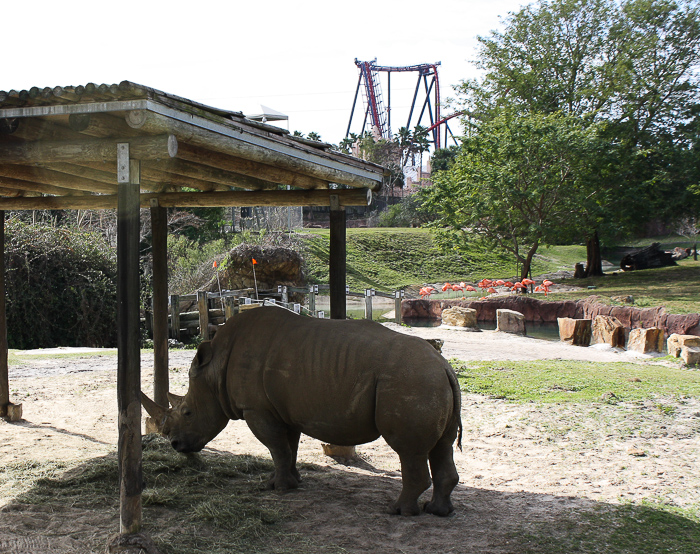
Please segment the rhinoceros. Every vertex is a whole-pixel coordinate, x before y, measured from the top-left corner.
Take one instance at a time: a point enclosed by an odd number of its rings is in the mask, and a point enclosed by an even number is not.
[[[142,393],[143,405],[169,439],[174,449],[182,453],[199,451],[232,420],[244,419],[252,432],[270,451],[275,468],[267,487],[279,490],[297,488],[301,478],[296,466],[297,450],[301,433],[335,445],[357,445],[373,441],[381,435],[400,458],[402,473],[402,492],[390,508],[392,514],[419,515],[418,497],[431,485],[428,461],[433,483],[432,499],[424,505],[425,512],[445,516],[454,511],[449,496],[459,480],[453,459],[453,444],[458,435],[461,449],[461,396],[455,373],[443,357],[425,340],[393,331],[377,323],[365,320],[323,320],[298,315],[277,307],[261,307],[234,315],[216,334],[213,340],[201,343],[189,370],[189,390],[184,397],[168,394],[172,409],[159,406]]]

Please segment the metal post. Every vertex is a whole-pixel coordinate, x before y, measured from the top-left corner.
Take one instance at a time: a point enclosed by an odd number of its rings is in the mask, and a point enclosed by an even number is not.
[[[398,325],[402,323],[402,315],[401,311],[402,301],[405,295],[405,290],[394,290],[395,300],[395,321]]]
[[[316,295],[318,292],[318,285],[309,285],[309,310],[311,315],[315,317],[316,313]]]
[[[365,319],[371,320],[373,319],[372,308],[372,303],[373,289],[365,289]]]
[[[143,484],[141,434],[139,310],[139,242],[140,166],[139,161],[129,159],[129,143],[119,143],[118,148],[118,241],[117,246],[118,268],[117,289],[118,311],[118,365],[117,380],[119,436],[118,449],[120,488],[120,533],[125,534],[137,533],[140,529],[142,516],[141,494]]]
[[[154,353],[154,401],[162,406],[168,406],[167,394],[169,389],[168,361],[168,297],[167,266],[167,209],[158,206],[157,198],[150,207],[152,228],[153,282],[153,331]]]

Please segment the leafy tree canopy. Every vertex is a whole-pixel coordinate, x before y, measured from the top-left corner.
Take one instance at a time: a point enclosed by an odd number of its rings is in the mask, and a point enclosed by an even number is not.
[[[493,246],[512,253],[522,266],[521,277],[527,276],[533,256],[542,242],[556,243],[566,239],[575,227],[571,225],[581,218],[581,209],[590,193],[597,170],[596,160],[605,154],[606,145],[598,138],[594,128],[584,128],[578,119],[557,114],[499,115],[480,127],[479,132],[464,140],[462,150],[451,169],[436,174],[433,186],[424,189],[425,209],[437,211],[440,217],[436,224],[442,231],[442,241],[457,247],[473,237],[479,237]]]
[[[586,228],[586,237],[610,237],[639,230],[650,220],[668,221],[700,211],[700,195],[696,194],[699,176],[700,84],[698,77],[700,62],[700,3],[696,0],[683,1],[663,0],[540,0],[507,17],[504,29],[479,38],[478,66],[484,71],[481,79],[461,82],[458,91],[471,135],[493,134],[493,123],[508,114],[539,116],[560,114],[577,119],[581,128],[589,129],[608,145],[605,155],[589,162],[588,175],[597,174],[598,184],[578,199],[578,212],[586,217],[576,220]],[[589,267],[599,264],[589,250]]]

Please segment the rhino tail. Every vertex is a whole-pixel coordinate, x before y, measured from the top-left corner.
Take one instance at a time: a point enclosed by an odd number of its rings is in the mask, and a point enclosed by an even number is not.
[[[453,417],[457,419],[458,426],[457,445],[461,452],[462,450],[462,441],[463,427],[461,417],[461,391],[457,377],[455,372],[451,366],[448,366],[447,373],[450,384],[453,394]]]

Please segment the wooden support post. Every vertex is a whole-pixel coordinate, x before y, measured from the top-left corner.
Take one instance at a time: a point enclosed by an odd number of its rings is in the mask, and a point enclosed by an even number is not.
[[[330,233],[329,256],[330,319],[346,319],[346,209],[340,205],[338,195],[330,194]],[[351,446],[343,449],[344,454],[351,458],[356,457],[355,447]],[[329,451],[334,451],[337,446],[328,444]]]
[[[118,452],[120,488],[120,534],[133,534],[140,530],[142,513],[141,494],[143,485],[142,462],[141,429],[139,311],[139,199],[140,166],[138,161],[129,158],[129,143],[120,143],[118,147],[118,171],[119,197],[117,218],[118,234],[117,252],[118,260],[117,292],[118,308],[118,366],[117,379],[119,443]]]
[[[234,316],[236,312],[236,298],[233,296],[224,296],[224,316],[226,321]]]
[[[169,388],[168,359],[168,284],[167,275],[167,209],[158,206],[156,201],[151,207],[153,271],[153,331],[154,353],[154,401],[161,406],[168,407],[168,400],[167,395]]]
[[[5,272],[5,264],[4,260],[5,244],[5,211],[0,209],[0,416],[10,421],[19,421],[22,416],[22,404],[10,404],[9,387],[8,351],[7,332],[6,307]]]
[[[203,340],[209,340],[210,336],[209,331],[209,321],[208,298],[208,293],[205,291],[197,291],[197,300],[199,315],[200,334]]]
[[[7,417],[9,398],[9,382],[8,359],[7,328],[6,315],[5,286],[5,263],[4,259],[5,245],[5,225],[4,220],[5,212],[1,209],[0,214],[1,219],[0,224],[0,417]]]
[[[180,299],[179,295],[171,295],[170,298],[171,322],[171,337],[179,342],[180,340]]]
[[[338,196],[331,194],[330,199],[330,233],[329,256],[330,314],[331,319],[346,319],[346,213],[345,208],[341,206]]]

